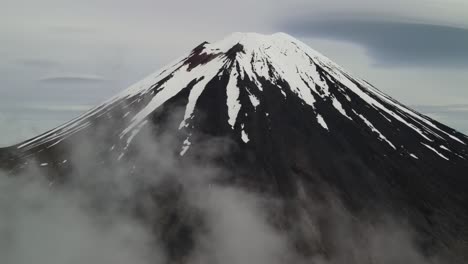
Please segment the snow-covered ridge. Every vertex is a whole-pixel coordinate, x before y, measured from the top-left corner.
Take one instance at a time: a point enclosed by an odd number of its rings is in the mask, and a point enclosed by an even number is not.
[[[51,146],[58,143],[89,125],[88,118],[105,114],[121,100],[152,94],[147,104],[132,114],[130,122],[119,134],[129,145],[149,115],[192,83],[184,117],[180,124],[180,128],[190,129],[190,124],[198,99],[210,81],[225,73],[230,77],[226,88],[226,103],[229,117],[226,121],[246,144],[250,141],[244,124],[238,124],[238,113],[249,102],[255,110],[263,103],[257,95],[266,92],[265,82],[270,83],[269,88],[276,87],[286,99],[293,94],[302,100],[306,106],[314,109],[317,128],[329,132],[327,116],[318,112],[316,105],[317,101],[329,103],[343,118],[363,125],[380,140],[396,151],[399,142],[390,142],[390,138],[383,134],[384,129],[374,124],[362,113],[347,110],[343,105],[347,105],[352,99],[347,94],[353,94],[381,113],[386,120],[398,122],[418,133],[421,141],[428,145],[440,138],[455,141],[459,144],[465,144],[463,140],[438,127],[428,119],[400,104],[362,80],[354,77],[349,73],[326,57],[298,40],[284,33],[278,33],[271,35],[264,35],[253,33],[235,33],[216,43],[204,43],[189,53],[158,72],[151,75],[78,118],[66,124],[18,146],[18,148],[30,148],[43,144]],[[327,83],[338,83],[346,91],[339,96],[332,93]],[[248,91],[250,101],[240,102],[239,97],[241,89]],[[255,91],[239,85],[239,81],[248,81],[255,84]],[[182,155],[186,153],[190,145],[186,143]],[[241,47],[241,50],[232,50],[236,47]],[[319,71],[325,70],[325,75]],[[190,143],[190,137],[185,141]]]

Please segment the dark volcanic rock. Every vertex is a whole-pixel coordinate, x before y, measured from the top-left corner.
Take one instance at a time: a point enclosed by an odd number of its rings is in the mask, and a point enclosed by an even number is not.
[[[67,124],[18,145],[0,150],[0,166],[12,172],[18,172],[31,157],[41,163],[51,179],[67,177],[72,170],[64,160],[73,160],[73,147],[99,134],[95,163],[125,160],[137,167],[143,165],[136,160],[132,162],[132,155],[141,134],[158,136],[161,127],[175,137],[171,145],[182,163],[186,160],[202,160],[207,149],[199,147],[214,137],[221,138],[230,147],[215,159],[216,164],[234,173],[222,180],[288,200],[295,200],[301,188],[317,198],[322,190],[333,190],[350,210],[357,213],[378,210],[387,210],[405,217],[422,233],[429,237],[427,244],[443,244],[458,243],[468,238],[468,140],[466,136],[402,105],[363,80],[354,77],[322,55],[289,36],[282,34],[267,36],[238,33],[214,44],[204,43],[196,48],[185,58],[140,82]],[[182,219],[187,219],[187,211],[167,208],[166,230],[161,236],[166,238],[171,257],[185,255],[192,244],[191,229],[204,221],[194,219],[191,224],[183,223]],[[302,241],[298,247],[307,247],[307,243]],[[300,210],[289,208],[291,215]]]

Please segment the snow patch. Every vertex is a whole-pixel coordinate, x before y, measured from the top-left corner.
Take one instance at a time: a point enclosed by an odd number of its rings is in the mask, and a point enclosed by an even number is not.
[[[329,131],[329,129],[325,121],[321,115],[319,114],[317,114],[317,120],[318,122],[322,127],[328,131]]]
[[[439,152],[434,148],[426,144],[422,143],[421,144],[423,145],[434,152],[435,153],[439,156],[446,160],[449,160],[449,158],[448,158]]]
[[[241,137],[244,142],[244,143],[248,143],[250,140],[247,133],[243,130],[241,132]]]
[[[140,131],[148,122],[148,120],[145,120],[134,129],[132,131],[129,137],[127,138],[126,145],[124,148],[124,150],[127,150],[129,146],[133,140],[134,138]]]
[[[334,97],[332,97],[332,103],[335,108],[336,109],[344,116],[349,119],[352,120],[352,118],[348,116],[346,112],[339,101]]]
[[[252,106],[254,106],[255,110],[259,104],[260,106],[260,102],[258,98],[252,94],[249,94],[249,98],[252,104]]]
[[[192,143],[188,140],[190,139],[188,137],[183,143],[182,149],[179,155],[182,156],[184,156],[190,147]]]
[[[237,74],[234,70],[234,67],[231,72],[229,81],[226,88],[227,99],[227,103],[229,119],[228,122],[231,126],[231,128],[234,128],[236,122],[237,116],[241,108],[241,103],[240,105],[239,99],[240,91],[238,86],[237,85]]]
[[[371,129],[371,131],[376,133],[379,135],[379,139],[384,141],[389,145],[395,150],[397,149],[394,144],[393,144],[377,129],[376,129],[374,125],[362,115],[357,113],[357,112],[353,110],[354,113],[361,118],[366,125]]]
[[[443,145],[440,145],[440,149],[441,148],[447,151],[452,152],[452,151]]]

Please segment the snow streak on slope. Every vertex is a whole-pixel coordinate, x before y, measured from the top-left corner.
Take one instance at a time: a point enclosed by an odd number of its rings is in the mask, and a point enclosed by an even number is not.
[[[228,122],[233,129],[236,122],[237,116],[241,107],[239,100],[239,92],[240,94],[239,88],[237,84],[237,79],[238,75],[236,71],[232,71],[230,75],[229,84],[228,82],[226,93],[227,91],[227,102],[229,119]]]
[[[442,140],[459,144],[465,144],[463,140],[439,127],[430,120],[397,102],[362,80],[353,77],[342,68],[321,54],[283,32],[267,36],[253,33],[235,33],[216,43],[204,43],[196,48],[188,55],[174,62],[159,72],[150,76],[78,118],[66,124],[18,146],[29,149],[42,144],[52,146],[73,134],[89,126],[89,118],[104,115],[124,100],[139,102],[146,96],[150,98],[144,105],[127,114],[130,118],[129,124],[125,126],[119,134],[128,146],[151,114],[165,103],[185,89],[190,89],[184,117],[178,129],[191,129],[190,125],[199,99],[210,82],[228,76],[229,80],[225,86],[217,89],[226,89],[226,105],[228,116],[226,122],[236,133],[245,144],[250,144],[249,129],[245,124],[238,124],[238,116],[241,110],[251,107],[256,110],[263,104],[261,93],[271,93],[270,89],[278,89],[286,101],[293,95],[300,99],[305,107],[312,109],[316,117],[309,117],[317,124],[316,128],[333,133],[331,124],[335,121],[328,118],[343,117],[346,121],[362,125],[379,140],[396,151],[401,144],[391,141],[391,135],[386,135],[382,122],[373,123],[374,119],[365,112],[354,109],[352,103],[362,103],[380,113],[379,118],[392,125],[398,123],[409,128],[419,135],[421,143],[432,150],[437,156],[445,159],[446,157],[436,150],[436,140]],[[319,104],[328,106],[335,111],[337,115],[331,116],[320,109]],[[185,154],[189,149],[190,138],[187,138],[180,155]],[[247,94],[249,100],[240,101],[241,94]],[[246,87],[245,83],[254,84]],[[461,158],[460,153],[453,153]]]

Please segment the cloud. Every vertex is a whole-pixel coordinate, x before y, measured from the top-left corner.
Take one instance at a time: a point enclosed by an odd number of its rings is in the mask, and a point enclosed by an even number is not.
[[[305,18],[288,21],[283,24],[284,29],[300,36],[317,37],[356,43],[366,48],[368,53],[373,59],[377,65],[386,66],[410,66],[439,68],[452,67],[468,67],[468,29],[459,28],[447,26],[415,23],[372,20],[364,20],[359,18],[349,19],[309,19]]]
[[[101,76],[93,75],[87,75],[73,74],[71,75],[67,75],[49,76],[40,78],[38,81],[45,83],[54,84],[65,84],[69,83],[82,84],[91,84],[98,83],[107,82],[108,80]]]
[[[43,264],[80,263],[122,264],[126,263],[147,264],[152,252],[156,252],[157,248],[150,248],[151,237],[145,229],[134,220],[124,215],[100,214],[92,210],[89,203],[83,195],[76,190],[69,192],[62,190],[55,190],[45,181],[46,177],[37,171],[30,171],[19,178],[9,178],[4,175],[0,175],[0,208],[5,214],[0,215],[0,251],[2,263],[8,264],[31,263]],[[153,254],[154,260],[158,260]]]
[[[171,117],[164,127],[145,125],[129,147],[117,146],[102,157],[102,148],[113,129],[112,125],[97,128],[84,141],[70,142],[71,149],[62,160],[50,160],[44,155],[35,160],[28,160],[21,174],[11,178],[0,173],[0,211],[4,212],[0,216],[0,255],[4,264],[35,263],[40,264],[89,263],[133,263],[138,264],[161,263],[184,263],[191,264],[214,263],[238,264],[251,263],[259,264],[302,263],[332,264],[409,263],[447,263],[437,261],[437,251],[427,256],[416,242],[419,237],[401,220],[386,214],[385,209],[372,215],[371,219],[350,213],[332,191],[314,185],[312,193],[305,182],[297,182],[298,196],[286,198],[270,192],[265,192],[264,184],[244,186],[236,178],[236,172],[223,167],[219,162],[230,149],[229,139],[208,137],[194,143],[189,155],[179,158],[180,140],[168,126],[178,130],[179,119]],[[50,172],[47,168],[64,165],[69,174],[66,180]],[[170,113],[180,117],[184,113],[173,108]],[[124,147],[129,155],[117,160]],[[117,124],[122,120],[108,120]]]

